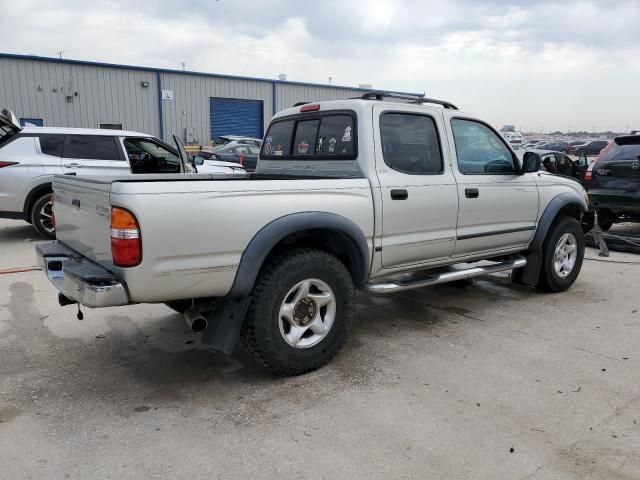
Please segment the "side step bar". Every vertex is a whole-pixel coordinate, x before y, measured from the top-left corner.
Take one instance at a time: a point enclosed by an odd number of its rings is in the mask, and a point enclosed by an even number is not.
[[[406,274],[381,282],[370,282],[364,285],[364,290],[370,293],[381,294],[386,294],[445,283],[467,279],[483,275],[526,267],[527,259],[519,255],[508,260],[503,261],[484,266],[477,266],[469,268],[457,269],[453,267],[433,273],[428,271],[415,274]],[[422,273],[421,277],[415,278],[421,274]]]

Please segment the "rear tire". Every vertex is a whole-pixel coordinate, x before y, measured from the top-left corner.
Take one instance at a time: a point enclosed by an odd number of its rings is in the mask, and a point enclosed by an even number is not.
[[[30,222],[38,232],[42,236],[49,239],[55,239],[55,228],[53,222],[53,207],[51,201],[51,193],[46,193],[37,199],[31,208],[30,217]]]
[[[251,302],[243,327],[241,339],[256,361],[274,374],[285,376],[299,375],[322,367],[340,350],[346,339],[353,316],[355,291],[351,276],[344,265],[334,256],[324,251],[313,249],[297,249],[275,257],[262,268],[255,285]]]
[[[555,221],[547,235],[542,248],[542,264],[538,282],[536,288],[542,291],[553,292],[559,292],[567,290],[575,281],[580,272],[584,257],[585,243],[583,231],[579,222],[574,217],[561,217]]]
[[[599,228],[603,231],[608,231],[612,226],[614,222],[614,214],[610,210],[604,209],[599,209],[598,212],[598,220],[597,220]]]

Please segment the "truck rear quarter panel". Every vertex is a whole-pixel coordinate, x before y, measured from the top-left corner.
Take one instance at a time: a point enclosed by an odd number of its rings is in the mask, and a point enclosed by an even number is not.
[[[370,184],[366,179],[314,179],[310,180],[242,180],[209,182],[113,183],[110,200],[112,205],[127,208],[136,216],[140,225],[143,253],[142,263],[137,268],[114,268],[120,278],[126,282],[132,302],[162,302],[175,299],[225,296],[231,289],[243,251],[259,230],[271,222],[286,215],[301,212],[323,212],[338,213],[354,223],[364,232],[371,256],[374,216]]]

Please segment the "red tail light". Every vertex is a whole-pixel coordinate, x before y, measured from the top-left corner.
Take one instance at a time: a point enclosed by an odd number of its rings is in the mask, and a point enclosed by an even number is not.
[[[585,173],[584,180],[587,181],[591,181],[593,177],[593,168],[595,164],[595,162],[593,162],[588,168],[586,172]]]
[[[318,104],[306,104],[301,107],[300,112],[303,112],[316,111],[320,110],[320,105]]]
[[[239,164],[243,166],[244,166],[244,156],[241,152],[239,155]]]
[[[0,168],[1,168],[18,164],[19,162],[1,161],[0,162]]]
[[[142,250],[140,230],[137,220],[133,214],[127,210],[119,207],[112,207],[111,214],[111,249],[113,262],[115,266],[124,267],[132,267],[140,264],[142,259]]]

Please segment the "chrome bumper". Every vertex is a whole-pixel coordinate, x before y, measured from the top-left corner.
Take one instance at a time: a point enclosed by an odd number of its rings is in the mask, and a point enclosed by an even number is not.
[[[114,274],[108,271],[101,266],[84,257],[58,241],[43,242],[35,247],[39,264],[53,285],[65,296],[87,307],[95,308],[126,305],[130,303],[125,285],[117,280]]]

